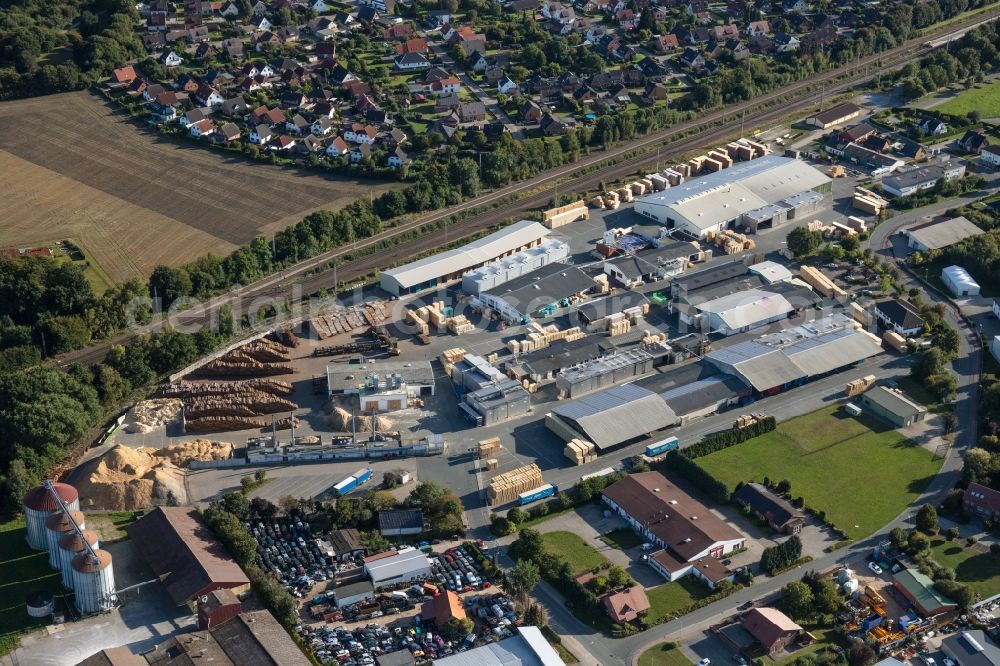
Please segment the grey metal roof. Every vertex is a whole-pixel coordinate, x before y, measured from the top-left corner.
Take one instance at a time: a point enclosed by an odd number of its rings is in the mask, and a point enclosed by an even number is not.
[[[927,223],[910,227],[905,230],[910,237],[929,249],[941,249],[957,243],[966,238],[984,233],[985,232],[963,216],[959,216],[944,221]]]
[[[524,315],[530,314],[541,308],[588,289],[594,285],[593,279],[575,266],[557,263],[544,266],[532,272],[509,281],[501,286],[483,293],[505,301]]]
[[[589,322],[594,322],[627,309],[638,306],[648,301],[646,295],[640,292],[628,290],[604,298],[592,300],[580,306],[577,310],[579,316]]]
[[[471,242],[460,248],[444,252],[398,267],[382,271],[383,275],[390,277],[405,289],[448,275],[475,267],[548,235],[550,231],[538,222],[527,220],[522,220],[478,240]]]
[[[677,423],[677,417],[659,395],[632,384],[618,386],[559,405],[552,410],[553,414],[572,423],[591,441],[599,448],[607,448]]]
[[[548,347],[531,352],[521,357],[521,362],[530,372],[544,376],[568,367],[604,356],[614,351],[615,347],[611,342],[591,336],[572,341],[563,340],[555,341]]]
[[[698,310],[716,315],[730,330],[736,330],[791,313],[795,308],[783,295],[758,289],[751,289],[724,296],[696,305]]]
[[[696,381],[688,384],[675,387],[659,394],[664,401],[674,413],[680,416],[696,412],[719,403],[724,400],[731,400],[742,394],[749,393],[749,389],[742,381],[735,377],[727,375],[718,375],[713,377]]]
[[[738,218],[743,214],[830,182],[830,178],[807,163],[791,158],[771,155],[736,164],[729,168],[696,178],[674,187],[647,195],[637,200],[637,207],[658,206],[668,207],[677,214],[702,229],[714,226],[723,221]]]
[[[386,510],[378,512],[379,531],[402,529],[418,528],[423,529],[423,515],[421,509],[400,509],[396,510]]]
[[[335,587],[334,592],[336,598],[343,600],[361,594],[370,593],[374,593],[374,587],[371,581],[365,580],[355,582]]]
[[[883,187],[888,186],[898,190],[918,185],[929,182],[934,182],[944,177],[947,171],[953,168],[951,165],[932,164],[912,169],[904,172],[900,172],[890,175],[884,176],[882,180]]]
[[[538,629],[533,627],[522,627],[523,635],[513,636],[495,643],[490,643],[484,646],[435,660],[435,666],[565,666],[565,663],[539,633],[536,637],[532,632],[524,630]]]
[[[972,629],[953,634],[945,638],[942,642],[942,649],[958,660],[959,666],[1000,666],[1000,650],[986,635],[982,630]]]
[[[881,353],[882,349],[880,342],[865,331],[850,329],[840,331],[797,343],[786,348],[784,352],[801,371],[806,376],[817,376],[857,362]]]
[[[672,280],[672,285],[682,286],[691,291],[729,280],[741,276],[745,276],[748,272],[747,267],[741,262],[734,260],[727,262],[723,262],[695,272],[686,273],[676,277]]]
[[[864,393],[864,400],[875,404],[898,416],[912,417],[927,411],[925,407],[908,398],[900,392],[892,390],[883,386],[875,386]]]

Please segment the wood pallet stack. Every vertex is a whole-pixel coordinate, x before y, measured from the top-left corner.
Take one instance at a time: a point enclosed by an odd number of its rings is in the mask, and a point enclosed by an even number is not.
[[[596,208],[601,209],[605,208],[605,199],[600,196],[595,196],[590,202],[590,206]]]
[[[463,348],[453,348],[444,351],[442,354],[443,363],[454,365],[465,358],[466,352]]]
[[[460,314],[449,319],[447,325],[449,331],[456,335],[461,335],[473,332],[475,327],[464,315]]]
[[[605,204],[605,208],[614,210],[620,206],[620,201],[618,193],[613,191],[609,191],[603,195],[603,199]]]
[[[532,382],[528,379],[522,379],[521,381],[522,387],[530,393],[536,393],[538,389],[538,383]]]
[[[663,343],[666,339],[666,335],[663,333],[652,333],[648,330],[643,330],[644,335],[641,342],[645,345]]]
[[[868,375],[866,376],[847,383],[845,389],[848,396],[851,397],[861,394],[869,388],[876,382],[876,375]]]
[[[374,301],[361,306],[357,306],[350,308],[341,308],[332,313],[318,316],[310,320],[310,324],[321,340],[343,333],[349,333],[357,329],[369,326],[377,326],[388,319],[388,310],[383,301]]]
[[[416,326],[418,330],[418,335],[428,336],[429,332],[429,327],[427,322],[425,319],[421,319],[420,314],[416,311],[407,309],[404,318],[406,322]]]
[[[616,191],[622,203],[632,203],[634,200],[632,191],[630,187],[626,186],[620,188]]]
[[[479,441],[478,444],[478,458],[482,459],[491,458],[497,456],[502,448],[501,440],[497,437]]]
[[[607,317],[609,334],[613,337],[619,336],[629,332],[631,328],[632,322],[622,313],[614,313]]]
[[[567,444],[564,450],[564,455],[577,466],[591,462],[597,459],[597,452],[594,444],[580,439],[572,439]]]
[[[535,463],[530,464],[496,476],[491,479],[487,492],[487,500],[492,507],[515,501],[520,494],[543,485],[541,470]]]
[[[490,471],[498,469],[499,465],[498,459],[494,458],[490,458],[485,461],[485,466],[487,471]]]

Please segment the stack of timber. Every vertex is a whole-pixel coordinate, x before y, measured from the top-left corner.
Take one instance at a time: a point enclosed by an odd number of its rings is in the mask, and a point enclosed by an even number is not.
[[[541,470],[536,464],[532,463],[526,466],[493,477],[487,489],[487,499],[491,506],[496,506],[515,501],[520,494],[543,485]]]
[[[568,442],[564,450],[564,455],[577,466],[591,462],[597,459],[597,452],[594,444],[583,440],[574,438]]]
[[[478,458],[483,459],[492,458],[499,454],[499,452],[502,447],[501,440],[497,437],[479,441],[478,444]]]
[[[853,397],[862,393],[872,386],[876,380],[876,375],[868,375],[864,377],[854,380],[846,384],[846,392],[849,397]]]
[[[315,317],[310,320],[310,324],[320,339],[325,339],[341,333],[349,333],[357,329],[367,326],[374,327],[386,321],[389,314],[384,302],[379,299],[365,304],[348,308],[340,308],[332,313]]]

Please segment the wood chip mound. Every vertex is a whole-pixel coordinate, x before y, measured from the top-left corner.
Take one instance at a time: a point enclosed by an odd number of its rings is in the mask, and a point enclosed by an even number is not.
[[[371,432],[372,428],[372,417],[363,415],[355,417],[348,411],[332,400],[325,408],[325,413],[319,418],[323,424],[339,432],[352,432],[352,419],[356,432],[360,433]],[[389,418],[376,414],[376,427],[379,432],[389,432],[393,430],[394,424]]]
[[[233,449],[233,444],[200,439],[189,442],[175,444],[159,449],[116,446],[99,458],[86,463],[77,476],[76,487],[93,507],[108,510],[134,510],[173,503],[182,504],[188,503],[183,481],[185,467],[193,460],[211,460],[229,458]]]
[[[129,433],[143,433],[150,432],[155,429],[176,421],[179,417],[182,405],[180,400],[173,398],[158,398],[138,402],[129,413],[126,420],[125,431]]]

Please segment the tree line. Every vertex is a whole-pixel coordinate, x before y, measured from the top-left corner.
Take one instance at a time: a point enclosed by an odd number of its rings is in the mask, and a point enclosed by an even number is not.
[[[0,15],[0,99],[9,99],[76,90],[96,82],[105,77],[117,66],[144,57],[145,49],[134,27],[139,18],[136,6],[126,0],[69,0],[65,2],[50,0],[26,0],[16,3],[5,2]],[[56,57],[62,49],[68,51],[69,58]]]

